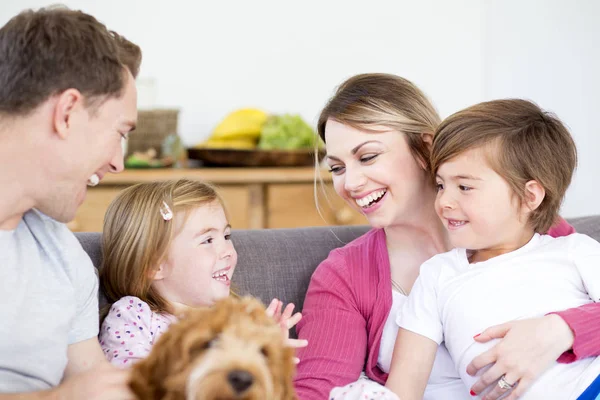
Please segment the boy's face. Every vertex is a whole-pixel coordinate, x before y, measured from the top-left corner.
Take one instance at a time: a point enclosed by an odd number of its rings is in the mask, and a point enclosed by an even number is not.
[[[527,226],[526,207],[520,207],[518,198],[514,195],[508,183],[489,166],[484,149],[471,149],[441,165],[437,172],[436,181],[438,191],[435,204],[436,211],[448,232],[453,246],[477,251],[479,261],[517,249],[527,243],[533,234],[533,230]]]
[[[216,201],[190,210],[184,225],[179,227],[169,249],[167,259],[156,274],[154,284],[163,297],[178,308],[208,306],[212,305],[216,300],[229,296],[230,291],[230,282],[237,263],[237,254],[230,238],[231,229],[222,206]],[[173,222],[178,222],[184,216],[177,213]]]

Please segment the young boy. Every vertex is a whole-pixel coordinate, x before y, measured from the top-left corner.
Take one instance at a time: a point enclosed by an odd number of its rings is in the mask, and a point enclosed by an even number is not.
[[[598,301],[600,297],[600,244],[585,235],[577,234],[555,239],[544,234],[558,217],[558,210],[573,174],[577,159],[575,145],[568,131],[557,118],[542,111],[533,103],[522,100],[498,100],[479,104],[452,115],[440,126],[433,142],[432,167],[438,190],[436,211],[447,230],[455,250],[435,256],[422,265],[421,272],[397,321],[400,328],[387,384],[402,400],[421,399],[438,345],[444,341],[464,383],[469,387],[479,378],[467,375],[466,369],[471,360],[491,347],[495,342],[480,344],[472,338],[488,327],[513,320],[543,316],[547,313]],[[500,378],[494,390],[513,399],[577,399],[600,373],[600,359],[589,358],[569,364],[555,364],[533,382],[527,382],[528,390],[519,390],[519,380],[527,377],[504,375],[500,365],[494,365]],[[471,392],[474,397],[487,394]]]

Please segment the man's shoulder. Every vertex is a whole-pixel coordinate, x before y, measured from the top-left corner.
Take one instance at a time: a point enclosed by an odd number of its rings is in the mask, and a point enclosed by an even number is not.
[[[71,231],[67,228],[65,224],[59,222],[48,216],[36,209],[31,209],[24,214],[23,217],[25,224],[31,232],[37,235],[41,235],[61,237],[72,237],[73,235]]]
[[[79,242],[71,230],[63,223],[59,222],[36,209],[32,209],[23,215],[23,219],[28,229],[36,238],[39,242],[41,240],[43,245],[53,244],[60,246],[74,246],[78,249],[81,248]]]
[[[33,209],[24,214],[23,218],[28,234],[32,235],[35,239],[34,243],[37,248],[43,251],[48,262],[55,264],[68,272],[75,268],[81,268],[82,264],[88,264],[92,265],[91,260],[71,230],[63,223],[57,221],[38,210]]]

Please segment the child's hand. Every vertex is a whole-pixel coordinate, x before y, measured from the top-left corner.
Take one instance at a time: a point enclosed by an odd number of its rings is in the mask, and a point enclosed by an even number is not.
[[[297,348],[307,347],[309,341],[297,339],[289,339],[289,330],[293,327],[303,318],[300,312],[293,314],[294,307],[295,307],[293,303],[288,304],[284,310],[283,303],[277,299],[273,299],[267,308],[266,313],[276,321],[280,326],[283,338],[288,347]],[[295,362],[298,363],[299,359],[295,358]]]

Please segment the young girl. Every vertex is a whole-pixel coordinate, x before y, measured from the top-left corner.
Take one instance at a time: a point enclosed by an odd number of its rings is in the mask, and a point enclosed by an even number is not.
[[[100,279],[111,306],[102,324],[99,338],[102,349],[110,362],[118,366],[125,367],[148,355],[153,344],[187,309],[212,305],[218,299],[229,296],[231,280],[237,261],[237,254],[231,240],[231,230],[221,198],[212,186],[197,181],[181,180],[139,184],[126,189],[111,203],[105,217],[103,233],[103,262],[100,274]],[[275,298],[266,310],[281,326],[286,340],[289,329],[301,319],[300,312],[292,315],[294,306],[290,304],[282,311],[282,303]],[[291,347],[304,347],[307,341],[287,339]]]
[[[529,102],[521,100],[501,100],[479,104],[455,114],[441,124],[433,142],[432,167],[438,190],[435,207],[455,249],[435,256],[422,265],[420,274],[397,321],[401,329],[396,340],[390,374],[386,385],[403,400],[422,398],[438,345],[444,342],[464,383],[470,388],[479,378],[467,374],[467,367],[474,358],[493,346],[494,342],[480,343],[473,339],[487,327],[518,319],[541,317],[550,312],[600,301],[600,244],[581,233],[555,239],[544,234],[554,221],[576,165],[576,149],[570,134],[560,121]],[[491,391],[478,392],[471,390],[471,396],[505,396],[509,399],[577,399],[600,373],[600,358],[588,358],[568,364],[555,363],[531,384],[527,375],[520,381],[510,374],[500,375],[495,365],[483,373],[483,381],[498,382]],[[544,354],[550,360],[556,360],[561,354]],[[593,387],[584,394],[594,399]],[[530,389],[520,389],[522,383]]]

